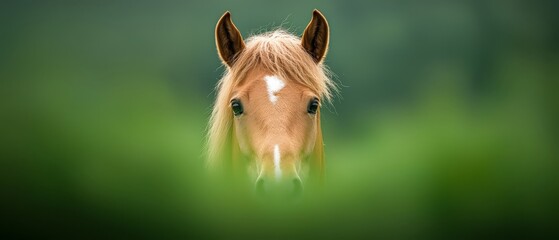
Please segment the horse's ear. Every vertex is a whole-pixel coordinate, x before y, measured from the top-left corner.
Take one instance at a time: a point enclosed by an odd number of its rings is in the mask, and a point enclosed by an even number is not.
[[[216,44],[220,58],[226,64],[231,67],[233,65],[235,58],[245,47],[245,45],[241,34],[231,20],[231,15],[227,10],[219,20],[216,26],[215,32]]]
[[[310,22],[303,33],[302,38],[302,45],[307,52],[312,56],[316,63],[320,63],[326,55],[328,49],[329,37],[329,27],[325,17],[323,16],[321,12],[315,9],[313,12],[313,16]]]

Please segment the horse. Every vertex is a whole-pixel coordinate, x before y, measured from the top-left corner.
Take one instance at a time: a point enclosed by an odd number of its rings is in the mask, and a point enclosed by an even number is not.
[[[336,87],[324,62],[328,50],[329,38],[329,25],[323,14],[315,9],[312,14],[312,18],[300,38],[280,28],[275,30],[250,37],[245,41],[232,20],[230,12],[226,11],[218,21],[215,30],[215,39],[218,55],[226,70],[216,86],[217,93],[210,119],[207,137],[207,165],[214,169],[227,169],[226,171],[244,175],[254,184],[258,192],[270,192],[278,189],[297,194],[303,190],[304,182],[322,182],[324,178],[324,154],[322,132],[320,124],[320,107],[331,99]]]

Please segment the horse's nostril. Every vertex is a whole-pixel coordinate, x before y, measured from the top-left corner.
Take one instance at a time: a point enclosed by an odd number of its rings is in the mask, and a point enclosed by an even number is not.
[[[264,194],[266,191],[265,192],[265,187],[264,183],[265,185],[264,179],[258,179],[256,182],[256,187],[255,185],[256,191],[256,192],[260,194]]]
[[[299,178],[295,178],[294,180],[293,178],[293,195],[297,196],[301,194],[303,190],[303,187],[302,182]]]
[[[295,178],[290,181],[278,181],[280,182],[266,180],[261,178],[256,181],[255,185],[255,189],[257,193],[262,195],[269,196],[299,196],[303,191],[303,186],[302,182],[299,178]]]

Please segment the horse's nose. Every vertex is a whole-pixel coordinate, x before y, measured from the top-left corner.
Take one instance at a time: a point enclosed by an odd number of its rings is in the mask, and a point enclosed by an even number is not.
[[[303,187],[301,179],[297,177],[295,177],[290,180],[286,180],[276,181],[272,179],[259,178],[256,182],[256,192],[264,196],[290,196],[295,197],[301,195],[303,190]]]

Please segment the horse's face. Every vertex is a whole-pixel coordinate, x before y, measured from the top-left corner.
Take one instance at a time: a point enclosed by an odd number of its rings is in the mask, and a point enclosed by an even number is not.
[[[321,13],[315,10],[311,21],[305,30],[301,39],[291,38],[279,48],[269,42],[259,45],[246,46],[240,33],[231,20],[228,11],[219,21],[216,28],[216,42],[220,58],[233,74],[243,72],[242,76],[225,88],[231,93],[221,100],[229,100],[233,131],[233,146],[244,158],[249,160],[249,171],[258,189],[267,192],[272,188],[298,192],[302,189],[302,179],[315,168],[322,170],[322,142],[319,123],[319,114],[320,98],[324,93],[326,83],[323,78],[324,72],[320,65],[327,51],[329,32],[328,25]],[[310,160],[312,153],[320,156],[314,165],[321,165],[313,168]],[[247,63],[250,56],[259,56],[259,60],[252,64]],[[300,74],[306,70],[312,74]],[[317,146],[320,146],[320,154],[317,154]]]
[[[257,187],[265,189],[279,183],[281,187],[285,187],[294,191],[300,190],[302,181],[308,168],[308,158],[312,152],[317,138],[318,124],[317,112],[320,104],[319,96],[307,88],[289,79],[285,79],[260,70],[256,70],[248,74],[246,80],[234,89],[231,99],[231,106],[234,116],[234,129],[239,148],[243,155],[252,161],[250,172],[256,181]]]

